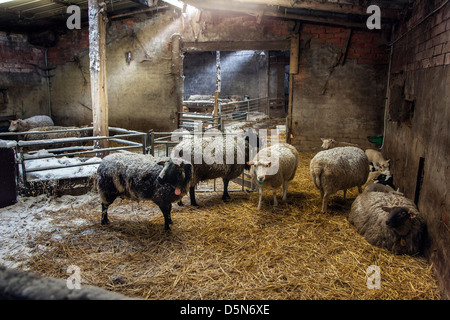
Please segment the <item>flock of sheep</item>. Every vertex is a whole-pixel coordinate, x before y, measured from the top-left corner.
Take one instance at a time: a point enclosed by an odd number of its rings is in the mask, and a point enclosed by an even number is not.
[[[104,158],[97,171],[97,185],[102,205],[101,224],[109,223],[107,210],[117,197],[126,197],[135,200],[144,199],[151,200],[158,205],[164,216],[166,230],[170,229],[172,203],[177,202],[182,205],[181,198],[189,192],[191,205],[198,205],[195,198],[195,186],[201,181],[220,178],[224,181],[223,201],[229,200],[228,189],[229,181],[240,176],[245,169],[250,169],[253,180],[259,191],[259,199],[257,208],[261,209],[263,189],[268,188],[272,189],[274,207],[278,204],[276,192],[282,186],[282,201],[286,200],[288,184],[295,176],[298,164],[298,152],[294,147],[286,143],[281,143],[268,147],[260,147],[257,134],[251,129],[234,138],[232,158],[230,162],[228,145],[215,146],[215,138],[204,137],[198,141],[186,139],[174,147],[171,157],[155,158],[150,155],[123,153],[112,154]],[[322,212],[326,212],[329,197],[340,190],[344,190],[344,201],[346,196],[346,190],[353,187],[358,187],[360,193],[352,205],[348,220],[369,243],[389,250],[397,254],[418,254],[422,253],[426,229],[424,221],[413,202],[395,189],[389,169],[389,160],[385,160],[380,152],[372,149],[365,151],[354,145],[346,143],[340,143],[332,139],[322,139],[324,150],[317,153],[310,162],[310,174],[315,187],[320,190],[322,201]],[[215,152],[222,151],[218,162],[197,161],[195,155],[202,154],[207,147]],[[18,120],[11,124],[10,131],[22,131],[31,129],[33,121]],[[376,181],[368,185],[362,193],[362,186],[369,181]]]

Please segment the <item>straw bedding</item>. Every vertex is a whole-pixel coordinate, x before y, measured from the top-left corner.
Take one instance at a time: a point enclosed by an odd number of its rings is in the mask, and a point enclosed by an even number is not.
[[[319,191],[313,186],[309,172],[309,163],[314,154],[300,153],[300,161],[296,176],[289,187],[287,200],[273,211],[271,193],[264,193],[262,211],[256,210],[258,193],[232,192],[232,202],[222,203],[221,192],[198,193],[199,207],[173,205],[172,217],[174,224],[171,232],[164,232],[163,217],[157,206],[150,202],[116,201],[110,208],[111,225],[100,226],[100,202],[93,202],[83,206],[69,209],[61,216],[86,219],[86,225],[69,228],[67,236],[61,241],[51,241],[51,235],[43,235],[38,241],[48,246],[27,265],[31,270],[39,274],[67,279],[67,266],[74,264],[81,268],[82,284],[93,285],[130,296],[151,299],[441,299],[431,267],[423,257],[397,256],[384,249],[377,248],[366,242],[347,221],[352,201],[357,195],[356,188],[348,191],[348,201],[342,201],[342,191],[331,198],[327,214],[320,213],[321,201]],[[368,289],[366,270],[371,265],[379,265],[381,273],[381,289]]]

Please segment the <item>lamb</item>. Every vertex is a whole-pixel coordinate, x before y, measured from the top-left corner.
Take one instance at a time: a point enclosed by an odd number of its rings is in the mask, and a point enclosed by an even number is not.
[[[247,163],[252,166],[251,173],[254,183],[258,185],[259,193],[258,210],[260,210],[262,200],[263,188],[268,187],[272,187],[275,208],[278,204],[276,194],[277,189],[282,185],[282,201],[286,200],[289,181],[290,181],[294,178],[298,164],[298,152],[292,145],[285,143],[280,143],[260,150],[253,160]]]
[[[358,147],[358,145],[346,142],[339,142],[332,138],[321,138],[322,143],[321,148],[325,150],[332,149],[332,148],[349,146]]]
[[[247,132],[239,136],[235,136],[230,139],[218,139],[211,137],[204,137],[199,141],[195,139],[185,139],[173,148],[171,155],[173,157],[181,157],[193,164],[193,177],[189,192],[191,205],[198,206],[195,197],[195,187],[199,182],[218,178],[222,178],[224,188],[222,198],[224,202],[231,198],[228,192],[228,187],[229,181],[240,176],[244,169],[249,170],[250,166],[246,162],[254,152],[253,150],[259,146],[259,139],[256,133],[251,130]],[[213,158],[217,155],[216,161],[205,161],[205,155],[207,150],[214,150],[211,154]],[[227,151],[230,140],[234,146],[229,152]],[[199,161],[195,158],[199,155],[203,155],[203,161]],[[222,154],[217,153],[222,149]],[[181,201],[178,205],[183,205]],[[230,157],[231,150],[233,152]],[[239,142],[244,141],[244,143]]]
[[[108,223],[107,209],[114,201],[119,196],[123,196],[132,200],[141,200],[139,199],[151,200],[158,205],[164,215],[165,225],[165,230],[170,230],[169,224],[172,224],[171,214],[172,203],[178,201],[187,193],[192,177],[192,165],[181,159],[172,159],[168,158],[158,159],[149,155],[137,154],[132,154],[117,153],[106,156],[98,167],[97,176],[97,185],[102,205],[102,211],[101,224],[104,225]]]
[[[23,120],[21,119],[15,120],[11,120],[10,125],[8,129],[11,132],[23,132],[37,127],[50,126],[54,126],[54,122],[53,121],[49,116],[43,115],[36,115]]]
[[[381,172],[389,170],[390,162],[390,160],[385,160],[381,152],[378,151],[373,149],[366,149],[365,153],[368,158],[370,164],[374,166],[375,170],[380,170]]]
[[[369,166],[367,157],[362,149],[355,147],[338,147],[332,149],[319,152],[314,156],[310,163],[310,171],[313,182],[320,191],[322,199],[322,211],[324,214],[327,210],[327,201],[330,196],[340,190],[344,190],[344,202],[346,197],[346,189],[357,186],[361,194],[363,186],[367,180],[369,172]]]
[[[387,249],[396,254],[408,254],[413,255],[422,253],[426,235],[426,226],[423,218],[412,201],[399,194],[379,192],[365,192],[356,198],[352,205],[348,220],[352,224],[356,227],[357,232],[361,234],[370,244]]]

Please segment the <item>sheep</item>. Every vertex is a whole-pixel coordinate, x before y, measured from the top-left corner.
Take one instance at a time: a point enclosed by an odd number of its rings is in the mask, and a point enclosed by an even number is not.
[[[361,194],[363,186],[367,180],[369,169],[368,161],[367,157],[362,149],[355,147],[338,147],[332,149],[318,152],[313,158],[310,163],[310,172],[314,185],[320,190],[322,199],[322,213],[326,213],[328,197],[340,190],[344,190],[344,202],[346,197],[346,189],[356,186]]]
[[[352,205],[348,220],[356,229],[370,244],[387,249],[396,254],[408,254],[413,255],[422,253],[426,235],[426,227],[423,218],[412,201],[401,195],[393,193],[375,192],[365,192],[356,198]]]
[[[48,139],[71,138],[77,138],[91,136],[92,134],[92,130],[70,131],[59,132],[49,133],[31,133],[32,132],[41,132],[61,130],[74,129],[80,129],[76,127],[50,126],[43,127],[38,127],[28,130],[29,134],[24,135],[24,141],[44,140]],[[52,148],[62,148],[72,146],[78,142],[65,142],[63,143],[56,143],[52,145]],[[29,147],[28,149],[29,151],[38,149],[41,147]],[[86,144],[86,141],[81,144]]]
[[[109,223],[107,209],[114,201],[119,196],[123,196],[132,200],[141,200],[139,199],[151,200],[158,205],[163,214],[165,222],[165,230],[170,230],[169,224],[172,224],[171,214],[172,203],[178,201],[187,193],[192,177],[192,165],[181,159],[172,159],[168,158],[160,159],[155,158],[149,155],[137,154],[116,153],[107,156],[103,159],[97,170],[97,187],[99,192],[102,205],[101,225]]]
[[[389,170],[390,166],[390,160],[385,160],[381,152],[378,151],[373,149],[366,149],[365,152],[370,164],[374,166],[375,170],[385,171]]]
[[[292,145],[285,143],[280,143],[260,150],[253,160],[247,163],[252,166],[251,172],[252,180],[258,186],[259,192],[258,210],[261,209],[262,196],[264,187],[272,187],[274,202],[273,206],[276,207],[278,204],[276,194],[277,189],[282,185],[282,201],[286,200],[289,181],[290,181],[294,178],[298,164],[298,152]]]
[[[358,145],[346,142],[339,142],[332,138],[321,138],[322,143],[321,148],[324,150],[332,149],[332,148],[349,146],[358,147]]]
[[[21,119],[15,120],[11,120],[10,125],[8,129],[11,132],[23,132],[37,127],[48,126],[53,126],[54,124],[53,120],[48,116],[44,115],[36,115],[38,116],[33,116],[23,120]]]
[[[397,191],[390,186],[389,185],[385,185],[378,183],[372,183],[365,187],[364,192],[376,192],[395,193],[401,195],[403,195],[403,193],[402,193],[397,190]]]
[[[191,205],[198,206],[195,196],[195,187],[199,182],[218,178],[222,178],[223,182],[223,191],[222,200],[227,202],[230,198],[228,191],[228,187],[229,181],[240,176],[244,169],[249,170],[250,166],[246,162],[252,156],[254,148],[259,147],[259,139],[256,133],[250,130],[246,133],[244,133],[224,139],[221,137],[211,137],[205,136],[198,140],[196,138],[183,140],[172,149],[171,157],[178,157],[183,158],[193,164],[193,177],[189,192]],[[214,150],[209,158],[213,158],[206,162],[207,150]],[[197,159],[198,155],[203,156],[203,162]],[[181,201],[177,204],[183,205]],[[228,147],[232,144],[232,149]]]
[[[0,266],[0,300],[130,300],[135,298],[129,297],[97,287],[83,284],[75,290],[69,288],[70,279],[59,279],[51,277],[42,277],[32,273],[28,273],[13,269],[8,269],[4,266]]]
[[[378,183],[387,186],[389,186],[395,190],[396,188],[396,187],[393,183],[393,176],[389,171],[385,171],[385,172],[380,174],[375,178],[374,179],[375,183]]]

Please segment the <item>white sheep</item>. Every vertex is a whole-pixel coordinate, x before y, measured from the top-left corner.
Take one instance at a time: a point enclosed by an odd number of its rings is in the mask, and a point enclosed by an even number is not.
[[[50,126],[54,126],[54,122],[53,121],[49,116],[43,115],[37,115],[23,120],[21,119],[15,120],[11,120],[10,125],[8,129],[11,132],[23,132],[38,127]]]
[[[424,221],[413,201],[401,195],[395,193],[375,192],[365,192],[357,197],[352,205],[348,220],[356,229],[370,244],[387,249],[396,254],[408,254],[412,255],[422,253],[426,230]]]
[[[252,178],[255,184],[257,184],[259,191],[258,209],[261,209],[262,196],[263,188],[268,187],[272,188],[275,208],[278,204],[276,194],[277,189],[282,185],[282,201],[286,200],[289,181],[290,181],[294,178],[298,164],[298,153],[294,146],[285,143],[281,143],[261,149],[252,161],[247,162],[252,166],[251,171]]]
[[[371,164],[374,166],[375,170],[378,170],[382,172],[387,171],[389,170],[390,162],[390,160],[385,160],[381,152],[373,149],[366,149],[365,153],[369,161],[369,164]]]
[[[357,186],[360,193],[362,192],[362,186],[367,180],[369,172],[369,166],[367,157],[362,149],[355,147],[338,147],[318,152],[310,162],[310,172],[314,185],[320,190],[322,199],[322,212],[327,212],[327,201],[330,196],[340,190],[344,190],[344,201],[346,197],[346,189]]]
[[[321,148],[325,150],[332,149],[332,148],[349,146],[358,147],[358,145],[346,142],[339,142],[332,138],[321,138],[322,143]]]

